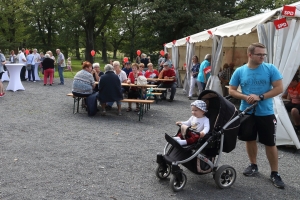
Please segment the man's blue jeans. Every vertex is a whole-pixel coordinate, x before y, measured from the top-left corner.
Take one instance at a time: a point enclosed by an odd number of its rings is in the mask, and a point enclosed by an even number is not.
[[[61,67],[59,64],[58,67],[58,71],[60,79],[60,83],[63,84],[64,84],[64,76],[63,75],[64,67]]]

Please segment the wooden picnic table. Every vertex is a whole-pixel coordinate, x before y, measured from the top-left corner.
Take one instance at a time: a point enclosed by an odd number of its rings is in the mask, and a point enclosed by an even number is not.
[[[147,81],[151,81],[158,82],[156,81],[167,82],[174,81],[174,79],[167,79],[153,78],[147,78]]]
[[[153,85],[149,84],[145,85],[137,85],[130,83],[132,84],[125,83],[121,83],[122,86],[127,87],[138,87],[147,88],[156,87],[159,85]]]

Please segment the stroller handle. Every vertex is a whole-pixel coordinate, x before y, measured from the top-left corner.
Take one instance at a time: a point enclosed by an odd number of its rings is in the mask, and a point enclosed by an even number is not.
[[[257,100],[255,103],[248,107],[243,111],[242,110],[241,114],[244,115],[249,111],[257,106],[258,102]]]

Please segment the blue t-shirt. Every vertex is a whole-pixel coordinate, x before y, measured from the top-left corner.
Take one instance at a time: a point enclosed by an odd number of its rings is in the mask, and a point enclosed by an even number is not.
[[[247,66],[247,64],[240,67],[240,68],[236,69],[231,78],[229,85],[238,87],[240,85],[243,94],[247,95],[252,94],[260,95],[266,93],[272,89],[272,84],[274,81],[281,80],[282,76],[276,67],[272,64],[266,63],[261,63],[256,69],[252,69]],[[255,116],[265,116],[274,114],[272,97],[259,102],[256,107]],[[240,110],[244,110],[251,105],[244,100],[241,100]]]
[[[210,73],[206,75],[206,81],[205,81],[204,77],[205,73],[204,75],[204,69],[209,66],[210,66],[210,62],[208,60],[204,60],[201,64],[200,66],[199,73],[197,79],[199,82],[204,82],[202,83],[207,82],[208,79],[210,75]]]

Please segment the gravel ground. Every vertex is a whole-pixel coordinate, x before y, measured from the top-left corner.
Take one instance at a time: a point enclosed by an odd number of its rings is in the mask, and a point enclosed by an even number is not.
[[[64,86],[57,85],[59,79],[55,79],[56,83],[53,87],[48,86],[44,87],[42,82],[33,83],[22,82],[26,90],[14,92],[7,91],[5,97],[0,99],[0,110],[1,116],[0,131],[0,200],[10,200],[26,199],[30,200],[51,199],[109,199],[199,199],[300,199],[300,193],[300,153],[293,148],[279,147],[279,162],[281,175],[286,184],[286,188],[282,190],[276,188],[270,183],[269,176],[270,172],[263,145],[259,145],[259,154],[258,161],[260,174],[255,177],[244,177],[241,172],[248,165],[248,161],[243,142],[238,141],[236,149],[229,154],[225,154],[220,164],[229,164],[237,170],[237,179],[234,185],[229,189],[218,189],[211,174],[200,176],[193,174],[184,168],[188,181],[183,191],[176,193],[172,192],[168,186],[169,180],[161,181],[156,178],[155,173],[157,152],[162,152],[165,144],[164,133],[174,134],[177,130],[175,122],[181,120],[185,120],[190,116],[189,101],[182,93],[182,89],[178,89],[174,102],[170,103],[165,101],[152,105],[150,111],[145,114],[144,118],[140,123],[135,112],[126,113],[127,104],[122,107],[123,116],[117,116],[117,111],[115,107],[104,116],[100,116],[100,112],[95,117],[88,117],[86,112],[81,109],[79,114],[72,114],[73,99],[65,95],[71,91],[72,80],[67,78]],[[7,81],[3,85],[7,87]]]

